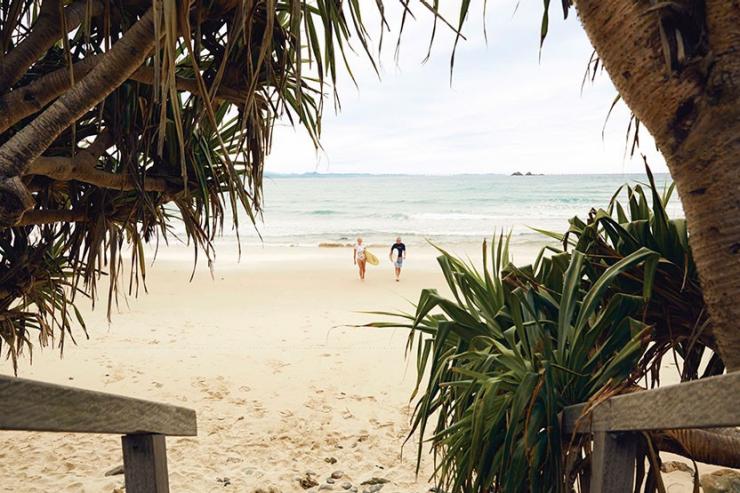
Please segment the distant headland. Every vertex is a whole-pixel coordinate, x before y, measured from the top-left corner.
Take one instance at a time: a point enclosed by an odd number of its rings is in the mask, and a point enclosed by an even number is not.
[[[515,172],[510,175],[513,176],[544,176],[544,174],[540,173],[532,173],[528,171],[529,172],[524,173],[524,174],[518,171]]]

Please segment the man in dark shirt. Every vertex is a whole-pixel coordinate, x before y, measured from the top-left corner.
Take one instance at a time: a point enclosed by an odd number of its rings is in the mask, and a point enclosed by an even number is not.
[[[395,270],[395,279],[397,283],[400,277],[401,269],[404,261],[406,257],[406,249],[405,244],[401,242],[401,238],[397,236],[395,243],[391,247],[389,258],[394,264]],[[396,256],[394,261],[394,252]]]

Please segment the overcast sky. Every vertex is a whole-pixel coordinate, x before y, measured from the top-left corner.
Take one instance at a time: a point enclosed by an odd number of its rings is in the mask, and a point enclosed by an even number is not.
[[[395,36],[400,20],[399,8],[387,14],[395,35],[385,37],[380,80],[367,61],[358,55],[351,60],[360,89],[355,88],[348,76],[338,83],[342,107],[340,114],[328,108],[323,118],[322,150],[316,151],[304,130],[282,123],[276,127],[267,173],[301,173],[305,172],[445,174],[456,173],[510,173],[516,170],[550,174],[573,173],[615,173],[642,172],[642,158],[625,156],[625,137],[630,115],[621,101],[612,113],[602,140],[602,126],[616,93],[605,72],[598,75],[594,84],[587,83],[581,94],[581,83],[592,48],[573,11],[565,22],[558,2],[552,2],[549,34],[539,61],[539,26],[543,9],[541,0],[523,0],[515,13],[515,0],[489,1],[487,17],[488,43],[483,39],[482,2],[472,2],[470,19],[463,30],[468,39],[458,46],[452,83],[449,78],[449,60],[453,34],[439,26],[431,59],[423,65],[431,27],[431,15],[416,4],[416,18],[404,30],[399,63],[393,59]],[[646,131],[641,131],[641,148],[656,173],[667,170]]]

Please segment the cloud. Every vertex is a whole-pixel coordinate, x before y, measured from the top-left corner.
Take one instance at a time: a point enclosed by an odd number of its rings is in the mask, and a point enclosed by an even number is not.
[[[367,61],[358,55],[350,57],[360,89],[356,89],[347,76],[338,82],[342,106],[341,113],[326,112],[323,123],[321,151],[316,151],[303,130],[281,123],[275,131],[273,150],[267,161],[267,172],[353,172],[443,174],[456,173],[510,173],[517,170],[547,173],[618,173],[642,171],[642,159],[625,157],[625,135],[630,113],[621,102],[612,113],[602,140],[603,123],[616,93],[606,73],[598,74],[594,83],[587,82],[581,95],[581,82],[592,48],[574,15],[566,21],[554,20],[557,10],[552,8],[549,34],[539,61],[539,38],[541,5],[522,5],[513,17],[514,1],[488,5],[488,45],[484,40],[480,13],[472,10],[465,32],[468,39],[458,45],[452,83],[450,87],[450,52],[455,34],[440,25],[430,61],[423,64],[431,30],[431,15],[417,8],[415,21],[405,27],[398,66],[392,56],[396,38],[386,35],[379,80]],[[646,132],[640,134],[642,147],[655,171],[665,171],[665,165]],[[389,12],[391,22],[400,23],[400,10]]]

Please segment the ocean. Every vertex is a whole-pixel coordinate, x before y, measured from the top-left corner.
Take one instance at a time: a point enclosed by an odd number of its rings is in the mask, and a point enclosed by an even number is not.
[[[405,243],[413,245],[431,241],[440,245],[479,242],[497,232],[511,232],[513,244],[544,242],[548,241],[531,227],[564,233],[568,226],[568,219],[576,215],[584,219],[591,208],[605,207],[620,185],[648,182],[645,175],[566,175],[544,176],[468,175],[436,176],[395,175],[333,175],[311,174],[266,177],[264,185],[264,211],[256,229],[245,225],[239,230],[243,244],[298,246],[338,246],[353,243],[359,235],[368,244],[389,244],[398,235]],[[668,207],[669,216],[683,216],[679,198],[675,193]],[[667,174],[658,174],[655,179],[661,189],[671,180]],[[227,240],[235,232],[226,230]]]

